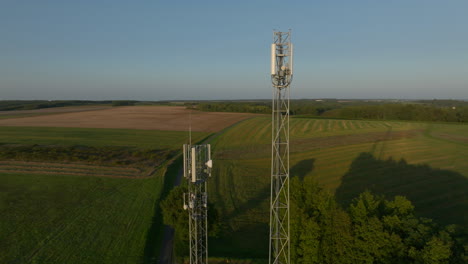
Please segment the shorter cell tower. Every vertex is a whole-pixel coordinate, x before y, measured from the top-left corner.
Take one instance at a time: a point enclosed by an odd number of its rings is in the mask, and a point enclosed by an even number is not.
[[[184,176],[188,182],[188,192],[184,194],[184,210],[188,210],[189,216],[189,230],[190,264],[204,264],[208,263],[208,248],[207,225],[207,180],[211,175],[212,164],[210,144],[196,145],[184,144],[183,151]]]

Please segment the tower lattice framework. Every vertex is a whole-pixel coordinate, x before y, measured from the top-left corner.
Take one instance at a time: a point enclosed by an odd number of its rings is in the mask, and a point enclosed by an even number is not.
[[[272,115],[272,149],[271,172],[270,225],[269,263],[278,264],[290,264],[290,236],[289,225],[290,221],[289,198],[289,127],[290,85],[292,80],[293,60],[293,47],[291,41],[291,32],[275,32],[273,34],[273,43],[271,47],[271,79],[273,86]]]
[[[188,192],[184,194],[184,209],[189,211],[189,251],[190,264],[204,264],[208,263],[208,237],[207,202],[208,197],[207,192],[207,180],[211,175],[212,162],[209,144],[201,145],[196,145],[184,144],[184,154],[183,158],[184,162],[184,176],[188,182]]]

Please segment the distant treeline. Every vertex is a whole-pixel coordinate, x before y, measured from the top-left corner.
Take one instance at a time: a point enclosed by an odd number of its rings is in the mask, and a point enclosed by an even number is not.
[[[410,102],[404,101],[400,102],[386,101],[346,100],[292,100],[290,104],[290,114],[295,116],[312,117],[332,118],[355,119],[392,120],[423,121],[458,122],[468,122],[468,102],[463,101],[445,100],[416,101]],[[267,114],[271,113],[271,101],[266,101],[248,102],[237,101],[227,102],[200,102],[195,107],[201,111],[222,112],[242,112]]]
[[[342,118],[351,119],[363,119],[386,120],[397,120],[420,121],[430,121],[453,122],[468,122],[468,106],[456,107],[440,107],[431,105],[419,104],[383,104],[385,105],[363,106],[354,106],[330,110],[323,114],[324,117]]]
[[[105,104],[109,105],[113,103],[113,101],[97,101],[75,100],[59,100],[55,101],[41,100],[7,100],[5,101],[0,101],[0,111],[23,110],[30,110],[46,108],[60,107],[71,106],[94,105],[100,105]]]
[[[257,113],[261,113],[265,114],[271,112],[271,101],[269,104],[266,102],[205,102],[203,103],[199,103],[195,106],[198,110],[212,112],[236,112]]]
[[[201,111],[220,112],[241,112],[254,113],[271,114],[271,100],[263,100],[261,101],[234,101],[212,102],[202,102],[198,103],[195,107]],[[290,107],[290,111],[292,115],[307,115],[305,114],[319,115],[329,110],[339,108],[343,106],[337,100],[331,101],[326,101],[298,100],[292,100]]]

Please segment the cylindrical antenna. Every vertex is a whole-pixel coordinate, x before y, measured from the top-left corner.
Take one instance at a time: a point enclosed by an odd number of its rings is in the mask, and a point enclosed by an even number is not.
[[[191,160],[192,172],[192,179],[191,179],[193,183],[196,182],[197,178],[196,161],[196,148],[194,147],[193,146],[191,150],[191,154],[192,162]]]
[[[271,75],[277,74],[276,73],[276,44],[271,44]]]

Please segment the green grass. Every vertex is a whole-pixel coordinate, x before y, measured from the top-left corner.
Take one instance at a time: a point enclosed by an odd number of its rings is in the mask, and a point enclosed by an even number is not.
[[[419,215],[432,218],[443,224],[455,223],[465,225],[468,221],[468,136],[468,125],[441,123],[309,119],[305,118],[292,118],[290,126],[290,142],[291,146],[290,173],[292,177],[312,177],[325,188],[336,194],[338,200],[345,205],[350,199],[366,189],[388,196],[405,195],[413,202]],[[216,139],[213,145],[215,166],[212,179],[209,183],[210,198],[220,210],[226,224],[225,234],[215,240],[215,245],[210,247],[210,254],[217,256],[229,255],[229,252],[247,252],[251,248],[249,257],[266,257],[268,250],[268,235],[267,231],[269,195],[271,151],[271,119],[267,117],[259,117],[241,122]]]
[[[86,174],[112,174],[118,168],[106,169],[80,163],[61,164],[61,160],[56,160],[57,164],[45,164],[48,174],[34,173],[37,166],[45,166],[34,162],[30,166],[14,161],[5,161],[12,171],[0,173],[0,263],[153,263],[159,251],[162,222],[158,202],[171,186],[167,181],[173,181],[173,172],[166,174],[168,162],[162,162],[159,169],[149,178],[135,179],[72,175],[66,173],[77,170],[85,170]],[[186,143],[188,136],[186,132],[115,129],[8,127],[7,127],[0,127],[0,143],[9,144],[37,144],[51,146],[69,146],[82,145],[99,148],[109,146],[131,147],[137,149],[146,149],[179,150],[182,144]],[[191,135],[194,141],[199,141],[210,134],[195,132]],[[16,167],[23,170],[20,174],[13,171]],[[120,174],[125,174],[128,168],[121,168]],[[28,167],[32,172],[24,171]]]
[[[365,189],[387,195],[404,194],[414,203],[418,214],[433,218],[444,224],[453,223],[466,224],[468,207],[468,162],[467,125],[408,122],[341,120],[293,118],[291,122],[291,177],[311,177],[336,195],[339,201],[345,204],[355,195]],[[119,179],[85,176],[0,173],[0,263],[140,263],[150,252],[153,257],[156,250],[147,247],[158,243],[147,234],[156,234],[161,220],[155,204],[168,187],[163,178],[164,168],[155,177],[144,179]],[[249,258],[262,262],[268,255],[268,208],[270,191],[271,121],[270,117],[258,117],[240,122],[215,138],[213,142],[214,171],[209,183],[209,198],[219,210],[222,223],[222,234],[217,238],[210,238],[209,254],[221,261],[225,258],[246,258],[245,263],[251,263]],[[0,143],[55,145],[120,146],[177,150],[187,141],[187,132],[115,129],[10,127],[0,127]],[[192,133],[194,143],[207,137],[209,133]]]
[[[120,129],[80,128],[39,127],[0,127],[0,143],[36,144],[55,145],[76,145],[99,146],[127,146],[143,148],[172,149],[177,149],[181,148],[182,144],[187,143],[188,133],[183,131],[166,131],[144,130]],[[192,132],[192,140],[196,142],[209,135],[209,133],[199,132]]]
[[[0,174],[0,233],[3,237],[0,241],[0,263],[136,263],[143,258],[148,228],[152,223],[154,203],[161,193],[163,178],[160,171],[158,177],[136,180],[89,177],[23,174]]]

